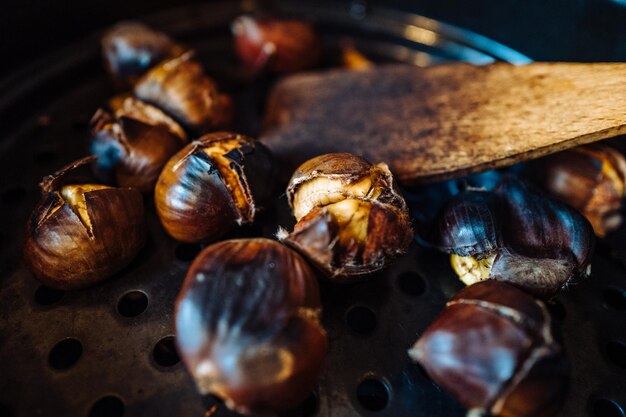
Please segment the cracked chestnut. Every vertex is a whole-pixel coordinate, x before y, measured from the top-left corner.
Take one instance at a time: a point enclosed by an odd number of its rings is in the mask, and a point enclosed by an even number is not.
[[[306,162],[296,170],[289,183],[287,190],[287,197],[297,222],[292,232],[279,231],[279,238],[302,253],[335,282],[348,282],[357,280],[359,276],[382,269],[396,256],[406,251],[413,237],[412,229],[405,201],[396,189],[392,175],[385,163],[374,165],[359,157],[344,152],[319,156]]]
[[[492,192],[471,189],[455,196],[439,213],[429,240],[441,250],[451,254],[451,263],[461,280],[468,285],[486,279],[493,279],[508,282],[538,297],[550,298],[578,277],[589,275],[595,239],[591,225],[582,215],[569,206],[552,199],[524,182],[507,175]]]
[[[183,47],[176,43],[165,34],[155,30],[141,23],[132,21],[119,23],[107,31],[101,41],[103,58],[106,69],[118,87],[123,88],[131,87],[143,73],[163,60],[181,55],[184,51]]]
[[[580,211],[591,223],[597,236],[603,237],[609,232],[617,229],[622,222],[621,209],[626,190],[625,184],[626,178],[626,160],[622,154],[610,146],[601,144],[594,144],[574,148],[551,155],[533,164],[539,185],[552,196],[558,200],[568,204]]]
[[[257,213],[267,201],[273,190],[271,155],[265,146],[242,135],[226,132],[219,132],[206,135],[192,142],[173,156],[165,166],[157,182],[155,189],[155,201],[156,209],[162,224],[169,235],[178,240],[187,242],[214,241],[236,226],[253,222]]]
[[[91,151],[97,158],[94,165],[97,176],[108,182],[113,181],[119,186],[136,188],[144,193],[152,192],[157,179],[163,167],[170,157],[187,143],[187,137],[182,128],[172,119],[155,107],[130,97],[112,100],[113,114],[101,109],[97,111],[92,120],[92,134]]]
[[[188,52],[178,57],[165,61],[152,68],[137,81],[134,88],[134,95],[144,101],[152,104],[159,108],[173,118],[188,130],[197,135],[205,133],[218,126],[223,119],[224,115],[218,89],[213,79],[206,75],[201,65],[192,58],[192,53]]]
[[[146,229],[142,195],[137,190],[129,188],[116,188],[97,184],[72,181],[71,177],[77,168],[92,163],[93,156],[72,163],[54,174],[44,178],[41,184],[42,196],[27,222],[23,255],[26,266],[44,284],[54,288],[66,290],[82,289],[96,284],[108,278],[129,264],[143,246],[146,238]]]
[[[223,399],[228,407],[242,413],[267,414],[295,407],[308,396],[316,384],[327,349],[327,336],[320,324],[321,307],[316,276],[306,262],[294,251],[275,241],[260,238],[223,241],[207,247],[197,257],[189,268],[176,304],[175,321],[178,347],[184,363],[202,394],[210,393]]]
[[[469,411],[468,415],[490,415],[504,417],[551,417],[558,412],[566,396],[568,386],[569,370],[560,346],[556,341],[551,327],[550,316],[544,304],[522,291],[508,284],[491,280],[478,283],[461,290],[447,305],[443,312],[423,333],[409,352],[410,358],[421,364],[431,378],[440,386],[448,391]]]
[[[275,73],[292,73],[313,67],[319,62],[321,55],[320,41],[314,29],[310,24],[298,20],[254,17],[250,16],[240,16],[232,23],[231,27],[235,40],[235,47],[237,54],[247,69],[255,73],[266,69]]]

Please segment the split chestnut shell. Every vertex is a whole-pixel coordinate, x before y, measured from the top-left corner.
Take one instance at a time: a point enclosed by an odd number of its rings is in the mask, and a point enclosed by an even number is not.
[[[176,304],[176,326],[177,342],[183,361],[201,393],[211,393],[225,400],[227,406],[243,413],[267,414],[292,408],[306,398],[315,387],[327,348],[326,334],[319,322],[321,310],[318,283],[312,270],[297,253],[285,246],[269,239],[240,239],[216,243],[204,249],[191,265]]]
[[[470,411],[469,415],[489,415],[505,417],[550,417],[558,412],[566,395],[568,384],[569,370],[559,344],[555,341],[550,321],[550,316],[544,304],[512,286],[505,283],[489,280],[472,285],[460,291],[447,305],[443,312],[423,333],[409,352],[410,357],[421,364],[434,381],[449,392]]]
[[[125,267],[136,255],[145,243],[146,229],[142,195],[138,191],[130,188],[116,188],[95,184],[66,181],[66,176],[78,167],[91,163],[94,158],[84,158],[45,178],[41,184],[42,194],[41,200],[33,211],[27,224],[23,254],[26,265],[42,283],[54,288],[69,290],[85,288],[99,283]]]

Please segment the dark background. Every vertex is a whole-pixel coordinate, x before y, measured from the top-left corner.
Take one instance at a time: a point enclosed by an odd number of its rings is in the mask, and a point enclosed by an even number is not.
[[[626,61],[626,0],[418,0],[414,1],[390,1],[370,2],[413,12],[435,18],[470,29],[499,41],[537,60],[594,61]],[[104,28],[121,19],[136,18],[169,8],[201,2],[190,0],[81,0],[77,1],[23,0],[3,0],[3,12],[0,16],[0,77],[5,77],[30,61],[50,51],[67,45],[84,36]],[[345,6],[350,8],[352,1],[341,1]]]

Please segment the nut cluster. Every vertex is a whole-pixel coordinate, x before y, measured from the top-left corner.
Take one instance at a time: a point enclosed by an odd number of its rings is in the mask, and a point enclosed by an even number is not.
[[[144,209],[142,196],[137,190],[129,188],[116,188],[73,180],[71,176],[77,168],[92,162],[93,158],[88,157],[73,163],[43,179],[41,185],[42,197],[28,220],[23,251],[26,265],[40,281],[51,287],[61,289],[80,289],[94,285],[108,278],[128,264],[144,245],[146,232]]]
[[[395,187],[392,176],[386,164],[374,165],[355,155],[342,153],[324,155],[311,159],[300,166],[292,176],[287,189],[287,197],[297,222],[292,233],[279,232],[280,239],[298,250],[336,282],[345,282],[353,280],[358,276],[382,269],[394,257],[404,252],[412,239],[412,230],[405,201]]]
[[[508,282],[536,296],[551,297],[575,278],[589,273],[595,240],[592,227],[587,220],[574,209],[534,190],[527,184],[511,177],[505,177],[493,191],[468,190],[456,196],[440,211],[430,240],[440,249],[451,254],[452,265],[463,282],[468,285],[489,278]]]
[[[316,383],[327,348],[326,334],[319,322],[321,307],[317,279],[307,263],[294,251],[279,243],[268,239],[245,239],[225,241],[211,245],[201,252],[190,267],[176,305],[176,329],[179,351],[200,392],[213,394],[225,400],[227,406],[240,412],[261,414],[283,410],[296,406],[309,395]]]
[[[420,363],[437,384],[445,388],[462,404],[476,415],[487,415],[517,417],[553,416],[559,409],[566,395],[569,371],[560,347],[555,341],[551,326],[549,313],[543,303],[534,299],[522,291],[506,283],[489,280],[465,288],[449,301],[443,312],[424,332],[408,354],[412,359]]]
[[[271,177],[273,170],[269,151],[262,145],[245,136],[227,132],[219,132],[206,135],[192,142],[173,156],[165,166],[155,188],[155,203],[157,212],[164,227],[168,234],[178,240],[186,242],[212,241],[218,239],[235,226],[250,223],[254,220],[257,213],[272,192],[272,184]]]

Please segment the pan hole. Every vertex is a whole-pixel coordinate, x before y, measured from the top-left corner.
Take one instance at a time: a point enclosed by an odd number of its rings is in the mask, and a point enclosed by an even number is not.
[[[34,158],[34,162],[39,165],[44,166],[48,166],[53,163],[58,159],[58,155],[54,151],[48,150],[44,150],[35,154]]]
[[[610,341],[606,348],[606,352],[609,359],[618,366],[622,368],[626,369],[626,346],[623,342],[615,341]]]
[[[372,333],[377,328],[377,318],[375,313],[370,308],[363,306],[355,306],[350,308],[346,315],[346,323],[351,330],[361,335],[367,335]]]
[[[0,201],[4,204],[11,205],[18,204],[24,201],[26,197],[27,193],[25,188],[21,186],[15,186],[4,190],[0,196]]]
[[[626,310],[626,291],[618,288],[613,287],[609,287],[604,290],[602,294],[604,305],[605,307],[614,309],[622,311]]]
[[[372,411],[381,411],[386,407],[389,401],[390,393],[388,385],[380,379],[372,377],[368,377],[360,382],[357,388],[357,398],[360,405],[367,410]]]
[[[49,354],[48,360],[51,367],[58,370],[62,370],[67,369],[74,365],[78,361],[82,354],[83,348],[81,343],[79,340],[72,338],[67,338],[57,343],[52,349]]]
[[[148,305],[148,299],[147,295],[143,292],[138,290],[133,290],[124,294],[119,300],[117,308],[119,313],[123,316],[128,318],[135,317],[139,315],[145,311]]]
[[[554,318],[558,321],[562,322],[565,318],[566,316],[566,312],[565,308],[561,302],[557,300],[553,300],[547,304],[548,309],[550,312],[553,318]]]
[[[166,367],[170,367],[175,365],[179,363],[180,359],[175,346],[175,340],[174,336],[167,336],[158,341],[153,350],[153,356],[154,360],[159,366]]]
[[[414,272],[406,272],[398,275],[398,285],[401,291],[406,294],[412,296],[416,297],[421,295],[425,292],[426,288],[425,283],[421,276]]]
[[[281,415],[281,417],[310,417],[314,416],[318,413],[319,409],[319,400],[317,395],[314,391],[297,407]]]
[[[624,411],[622,407],[614,401],[606,399],[597,399],[593,404],[593,417],[624,417]]]
[[[175,249],[175,257],[179,260],[185,262],[191,262],[198,254],[202,248],[199,244],[188,244],[185,243],[177,245]]]
[[[13,411],[12,410],[8,405],[0,403],[0,417],[13,417],[14,415]]]
[[[125,411],[125,406],[122,400],[115,396],[105,396],[94,403],[89,413],[89,417],[122,417]]]
[[[65,293],[65,291],[60,290],[49,287],[44,285],[40,285],[35,292],[35,301],[40,305],[47,306],[55,303],[61,300]]]

